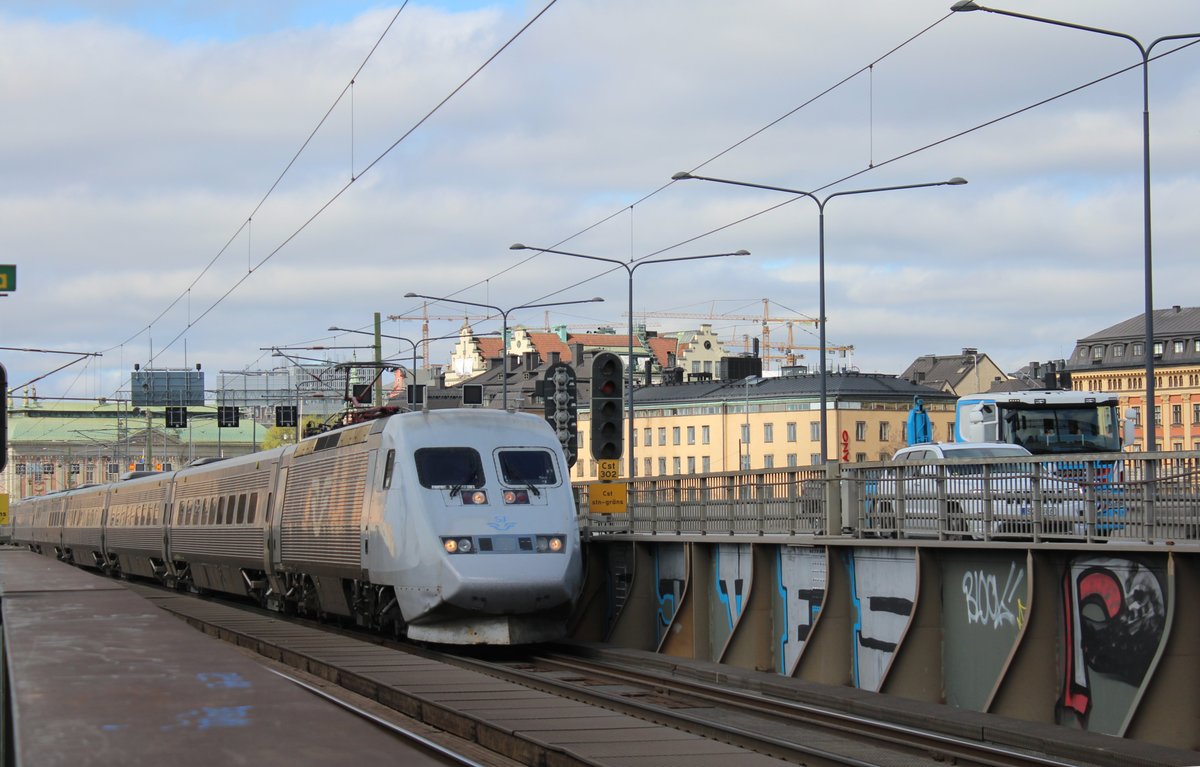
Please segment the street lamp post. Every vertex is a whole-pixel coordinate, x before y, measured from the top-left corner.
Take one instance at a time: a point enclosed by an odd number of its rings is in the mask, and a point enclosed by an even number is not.
[[[821,464],[827,463],[827,407],[828,403],[827,380],[826,300],[825,273],[825,225],[824,211],[826,203],[835,197],[949,185],[962,185],[968,182],[958,176],[945,181],[840,191],[831,193],[822,198],[811,192],[774,186],[694,175],[687,172],[679,172],[672,176],[673,180],[698,180],[782,192],[807,197],[817,204],[819,212],[819,253],[818,272],[819,294],[819,316],[818,320],[820,355],[820,434]]]
[[[428,300],[456,303],[490,309],[501,314],[502,318],[502,408],[507,412],[507,393],[508,365],[507,342],[507,318],[510,313],[519,309],[548,307],[600,302],[605,300],[599,296],[588,299],[541,303],[524,304],[505,309],[493,305],[446,297],[439,297],[410,292],[405,294],[404,298],[420,298]]]
[[[633,293],[634,273],[639,267],[652,264],[686,261],[733,256],[746,256],[751,254],[745,249],[734,252],[666,258],[633,262],[626,262],[615,259],[553,249],[536,247],[518,243],[509,246],[511,250],[530,250],[598,261],[614,264],[626,270],[628,277],[628,358],[626,366],[627,370],[627,414],[626,419],[628,423],[629,477],[637,477],[634,447],[635,437],[633,393],[633,362],[634,310]]]
[[[1144,404],[1146,431],[1145,451],[1157,450],[1156,420],[1154,411],[1156,394],[1153,351],[1154,350],[1151,211],[1150,128],[1148,98],[1148,68],[1151,50],[1160,43],[1175,40],[1200,39],[1200,32],[1162,36],[1145,45],[1135,37],[1126,33],[1009,11],[982,6],[970,0],[959,0],[950,9],[955,12],[981,11],[1124,39],[1136,45],[1142,60],[1142,79],[1143,113],[1142,125],[1144,262],[1145,362],[1146,395]]]

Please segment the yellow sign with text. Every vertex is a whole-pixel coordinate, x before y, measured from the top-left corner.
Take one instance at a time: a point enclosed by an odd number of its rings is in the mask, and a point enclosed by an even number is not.
[[[0,493],[0,526],[7,526],[9,523],[9,498],[8,494]]]
[[[597,461],[598,479],[602,482],[612,482],[619,480],[620,463],[619,459],[601,459]]]
[[[611,483],[603,482],[592,485],[589,490],[589,508],[591,513],[608,514],[623,513],[627,512],[627,485],[623,483]]]

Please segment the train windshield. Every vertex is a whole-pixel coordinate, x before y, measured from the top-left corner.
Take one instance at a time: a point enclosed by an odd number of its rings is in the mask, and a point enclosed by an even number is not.
[[[421,485],[427,488],[441,487],[462,488],[477,488],[484,485],[485,479],[480,456],[475,449],[467,447],[450,447],[448,448],[424,448],[416,450],[415,457],[418,479]]]
[[[503,482],[512,485],[554,485],[558,482],[552,454],[545,450],[525,450],[503,450],[499,452],[499,461]]]

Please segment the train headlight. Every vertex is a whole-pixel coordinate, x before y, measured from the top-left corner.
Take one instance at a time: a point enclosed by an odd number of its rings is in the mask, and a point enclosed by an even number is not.
[[[549,549],[551,552],[558,553],[562,551],[564,547],[564,542],[562,538],[556,536],[549,539]]]
[[[452,554],[457,553],[458,549],[458,544],[456,540],[452,539],[444,539],[443,542],[444,549],[447,553]]]
[[[543,553],[549,551],[549,542],[547,538],[539,536],[536,542],[536,549],[539,553]]]
[[[444,551],[449,554],[468,554],[474,552],[474,545],[470,538],[465,537],[461,538],[442,538]]]
[[[518,504],[529,504],[529,491],[508,489],[504,491],[503,497],[505,505]]]
[[[473,545],[471,539],[467,538],[463,538],[458,540],[458,550],[462,553],[471,553],[473,550]]]
[[[468,492],[464,492],[462,496],[464,505],[482,505],[487,503],[487,495],[485,491],[481,490],[475,490]]]

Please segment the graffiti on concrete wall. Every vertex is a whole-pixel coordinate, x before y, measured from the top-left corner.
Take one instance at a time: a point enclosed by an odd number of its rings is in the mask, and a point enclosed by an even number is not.
[[[1091,731],[1120,735],[1138,692],[1147,679],[1164,638],[1168,612],[1166,577],[1161,566],[1152,566],[1138,560],[1112,557],[1081,556],[1073,559],[1064,573],[1062,595],[1062,643],[1064,680],[1057,708],[1059,724],[1072,724]]]
[[[790,676],[794,674],[802,652],[825,597],[827,577],[827,556],[824,548],[808,547],[778,546],[776,564],[776,630],[780,673]]]
[[[1024,578],[1024,568],[1018,569],[1017,562],[1011,561],[1007,573],[998,574],[979,568],[969,569],[963,573],[961,584],[967,621],[1000,631],[1006,625],[1014,625],[1020,630],[1024,619],[1024,607],[1018,591]]]
[[[999,552],[973,551],[969,552],[949,551],[939,557],[942,572],[943,638],[943,667],[946,702],[957,707],[979,711],[985,710],[1024,626],[1029,582],[1025,557]]]
[[[715,549],[715,566],[712,613],[713,618],[710,622],[710,636],[714,659],[718,658],[741,617],[752,585],[752,547],[748,544],[718,544]]]
[[[879,691],[894,654],[911,618],[916,595],[917,581],[915,550],[909,549],[854,548],[846,559],[850,577],[852,604],[856,614],[853,635],[853,680],[856,687],[872,691]]]
[[[661,642],[677,611],[684,592],[687,569],[686,547],[682,544],[662,544],[655,547],[655,568],[657,603],[656,616],[656,638]]]

